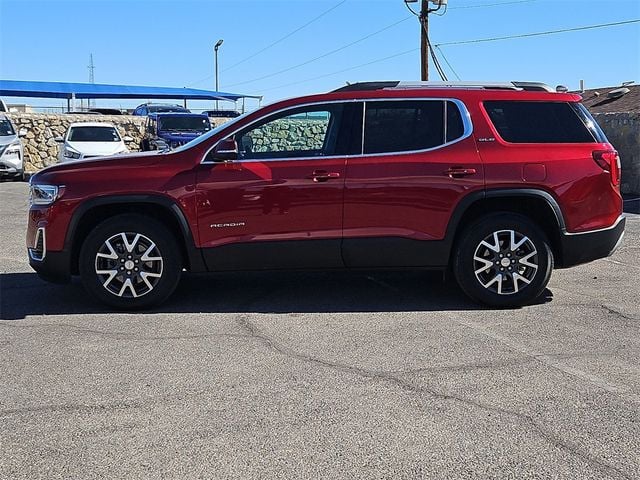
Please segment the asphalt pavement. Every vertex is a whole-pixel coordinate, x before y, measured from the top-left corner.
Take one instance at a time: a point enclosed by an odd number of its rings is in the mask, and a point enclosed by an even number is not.
[[[142,313],[113,313],[89,299],[78,282],[61,286],[42,282],[28,267],[24,242],[27,207],[27,184],[0,182],[0,479],[187,478],[269,479],[485,478],[640,479],[640,215],[629,213],[624,244],[612,257],[567,270],[555,271],[545,295],[536,305],[514,310],[490,310],[469,302],[452,281],[443,282],[439,274],[414,272],[265,273],[186,275],[171,300],[157,309]]]

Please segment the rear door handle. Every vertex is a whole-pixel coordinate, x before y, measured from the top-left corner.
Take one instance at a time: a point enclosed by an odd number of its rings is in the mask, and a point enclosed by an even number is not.
[[[314,182],[325,182],[331,179],[341,178],[339,172],[328,172],[324,170],[315,170],[311,175],[306,178],[313,179]]]
[[[448,176],[452,178],[459,178],[470,175],[473,175],[477,173],[477,169],[473,168],[455,167],[451,167],[443,172],[443,173]]]

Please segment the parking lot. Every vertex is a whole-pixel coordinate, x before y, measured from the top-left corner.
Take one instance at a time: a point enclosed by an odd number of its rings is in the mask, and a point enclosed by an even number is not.
[[[640,215],[628,213],[625,242],[613,257],[555,273],[543,299],[535,305],[515,310],[488,310],[469,302],[452,281],[442,282],[440,274],[415,272],[259,273],[185,276],[173,298],[156,310],[136,314],[110,312],[88,298],[78,282],[60,286],[42,282],[28,266],[24,244],[27,204],[26,183],[0,183],[0,365],[0,478],[565,478],[569,479],[640,478]],[[629,202],[627,211],[638,211],[637,203]]]

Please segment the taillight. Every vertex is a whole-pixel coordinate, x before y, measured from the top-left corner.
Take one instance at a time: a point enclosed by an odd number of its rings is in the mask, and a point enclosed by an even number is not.
[[[613,150],[597,150],[592,153],[594,161],[604,170],[610,173],[611,181],[614,186],[618,186],[620,183],[621,174],[620,167],[620,160],[617,151]]]

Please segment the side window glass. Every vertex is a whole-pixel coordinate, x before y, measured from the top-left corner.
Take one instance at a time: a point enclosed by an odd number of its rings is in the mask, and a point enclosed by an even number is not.
[[[464,134],[464,126],[460,110],[456,103],[449,101],[446,102],[447,119],[446,142],[451,142],[463,136]]]
[[[571,104],[564,102],[505,101],[485,101],[484,106],[492,122],[499,134],[505,141],[515,143],[595,143],[595,138]]]
[[[334,154],[342,108],[340,104],[329,106],[317,106],[294,110],[272,117],[257,125],[252,126],[236,135],[240,159],[287,158],[324,156]]]
[[[364,154],[370,154],[423,150],[436,147],[444,143],[444,101],[411,100],[409,101],[392,101],[366,102],[365,121]]]

